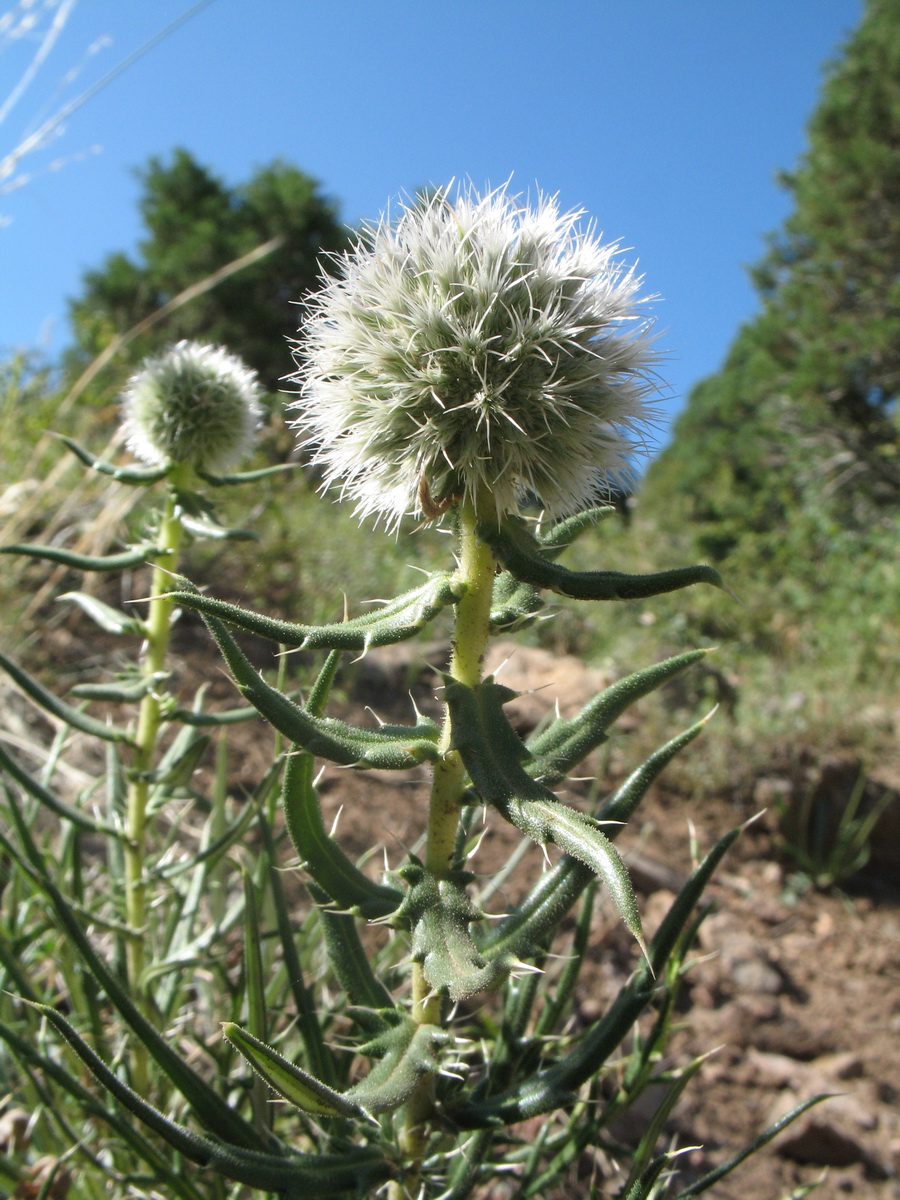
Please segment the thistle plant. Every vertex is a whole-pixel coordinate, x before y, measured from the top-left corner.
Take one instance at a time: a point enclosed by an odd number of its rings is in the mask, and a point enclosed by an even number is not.
[[[646,940],[627,869],[613,843],[666,763],[701,732],[705,719],[672,738],[587,811],[559,795],[626,708],[699,660],[701,650],[630,673],[568,717],[558,716],[523,741],[504,710],[514,693],[483,670],[490,637],[524,628],[544,613],[549,593],[594,603],[638,599],[721,579],[706,565],[642,575],[574,570],[559,562],[570,543],[614,511],[602,501],[632,468],[652,412],[654,354],[635,273],[550,198],[530,208],[506,193],[447,189],[368,230],[309,304],[297,347],[296,429],[324,482],[392,529],[408,516],[452,531],[455,559],[412,590],[330,625],[281,620],[209,595],[177,573],[181,535],[221,533],[199,488],[251,477],[216,475],[256,421],[252,388],[227,416],[224,395],[180,386],[184,379],[222,368],[216,353],[181,345],[128,388],[126,431],[147,468],[116,468],[71,445],[89,467],[167,491],[163,515],[149,542],[100,564],[43,547],[7,547],[89,571],[150,559],[156,566],[139,670],[137,724],[108,724],[62,703],[5,659],[3,665],[26,691],[65,724],[110,743],[109,819],[89,816],[92,790],[70,803],[3,753],[12,831],[2,837],[19,897],[26,894],[33,921],[5,912],[0,957],[20,1024],[35,1010],[102,1086],[90,1090],[44,1035],[36,1050],[11,1022],[0,1027],[28,1088],[53,1088],[87,1116],[67,1168],[79,1194],[222,1196],[376,1196],[461,1200],[506,1175],[511,1196],[549,1196],[590,1146],[618,1162],[596,1193],[629,1199],[701,1194],[748,1155],[750,1146],[704,1178],[678,1181],[678,1148],[659,1149],[667,1119],[701,1060],[673,1073],[661,1060],[705,885],[737,832],[725,836],[698,864],[653,937]],[[319,759],[356,772],[428,770],[431,795],[421,814],[422,846],[380,873],[351,859],[325,825],[316,785]],[[410,639],[447,616],[454,631],[433,717],[414,711],[408,724],[355,727],[327,710],[342,658]],[[166,635],[177,610],[194,610],[210,629],[246,706],[216,716],[163,694]],[[226,813],[222,767],[212,798],[194,792],[193,771],[206,747],[197,729],[250,716],[260,714],[273,729],[271,769],[239,813]],[[569,1019],[599,889],[607,891],[634,941],[634,970],[603,1014],[582,1028]],[[477,818],[483,810],[546,850],[547,866],[508,912],[486,912],[509,869],[487,879],[479,870]],[[77,857],[79,829],[106,835],[122,888],[91,906]],[[286,691],[285,660],[274,682],[251,665],[235,629],[314,661],[302,694]],[[153,842],[145,821],[183,802],[207,814],[202,837]],[[663,1098],[637,1145],[622,1145],[613,1125],[652,1081],[664,1084]],[[29,830],[29,812],[48,808],[75,888],[63,889],[44,835]],[[40,967],[50,925],[72,940],[62,984]],[[290,860],[306,881],[312,907],[292,909],[281,881]],[[125,633],[135,621],[81,599],[82,608]],[[163,417],[152,401],[152,374],[172,403]],[[389,932],[376,952],[363,934],[367,923]],[[228,864],[243,858],[243,882],[229,885]],[[103,691],[104,700],[132,702],[124,686]],[[160,753],[161,725],[180,730]],[[259,849],[240,844],[253,821]],[[327,959],[324,982],[310,967]]]

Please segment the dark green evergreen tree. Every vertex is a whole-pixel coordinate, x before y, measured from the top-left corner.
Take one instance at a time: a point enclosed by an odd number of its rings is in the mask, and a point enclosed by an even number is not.
[[[676,427],[673,444],[648,473],[644,495],[648,509],[670,507],[674,495],[684,497],[674,516],[691,519],[705,553],[720,559],[742,544],[759,562],[783,565],[788,540],[792,562],[798,554],[812,565],[818,554],[838,544],[840,533],[883,527],[900,499],[898,399],[900,395],[900,7],[895,0],[869,0],[861,25],[827,71],[821,100],[809,126],[809,147],[796,170],[782,178],[796,206],[753,275],[761,300],[761,313],[740,330],[720,372],[696,386]]]
[[[126,332],[183,290],[278,234],[285,240],[275,252],[231,276],[187,304],[133,344],[127,354],[131,362],[178,338],[189,337],[222,344],[239,354],[258,371],[264,386],[273,391],[292,365],[286,339],[297,332],[298,314],[295,303],[316,283],[322,252],[342,250],[348,243],[348,232],[339,222],[335,204],[322,194],[316,181],[288,163],[276,161],[258,170],[246,184],[231,188],[182,149],[177,149],[168,163],[154,157],[138,174],[143,186],[140,208],[147,236],[140,244],[137,259],[121,253],[111,255],[100,269],[86,273],[82,293],[69,304],[76,345],[73,358],[82,363],[97,354],[115,334]]]

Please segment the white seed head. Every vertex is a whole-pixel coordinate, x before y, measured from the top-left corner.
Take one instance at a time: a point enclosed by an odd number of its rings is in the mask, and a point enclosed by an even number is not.
[[[162,355],[145,361],[140,371],[131,377],[121,398],[127,446],[141,460],[152,465],[186,463],[199,470],[216,472],[232,464],[250,447],[261,422],[260,390],[255,373],[223,348],[181,340]]]
[[[560,213],[555,198],[540,196],[533,208],[501,188],[480,197],[472,186],[447,189],[404,207],[398,220],[366,228],[356,248],[339,258],[340,273],[309,300],[296,348],[298,397],[292,404],[301,441],[323,468],[324,488],[337,484],[363,517],[373,513],[395,526],[406,512],[433,513],[464,497],[484,516],[514,511],[524,495],[535,495],[551,515],[561,516],[588,506],[633,469],[633,456],[645,450],[645,431],[652,420],[650,322],[638,317],[640,278],[619,260],[618,244],[601,245],[591,227],[581,227],[582,211]]]

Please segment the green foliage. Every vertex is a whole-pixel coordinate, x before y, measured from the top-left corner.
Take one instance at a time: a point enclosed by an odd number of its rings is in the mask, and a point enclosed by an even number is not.
[[[719,561],[745,547],[756,568],[774,579],[786,572],[812,574],[823,549],[841,529],[865,540],[868,532],[894,514],[900,494],[900,284],[900,12],[890,0],[870,0],[862,23],[828,73],[820,102],[809,126],[809,148],[795,171],[782,177],[796,206],[753,275],[762,304],[760,313],[740,330],[720,372],[698,385],[676,427],[673,444],[648,471],[644,501],[670,528],[685,519],[693,523],[702,550]],[[808,547],[795,558],[800,541]]]
[[[335,204],[321,194],[317,182],[292,165],[279,160],[257,170],[248,182],[232,188],[179,148],[168,163],[155,157],[137,174],[143,189],[139,207],[147,233],[134,260],[121,252],[110,256],[102,268],[86,273],[82,293],[71,302],[70,314],[75,337],[75,357],[80,363],[97,355],[115,334],[124,333],[187,288],[271,238],[284,238],[276,253],[228,278],[171,315],[164,327],[141,336],[130,349],[132,362],[181,337],[224,345],[240,354],[259,374],[263,386],[273,393],[292,366],[286,340],[295,335],[298,321],[295,305],[318,279],[321,253],[345,249],[348,234],[338,222]]]
[[[584,814],[550,790],[602,742],[629,705],[697,664],[703,652],[679,655],[613,684],[570,719],[557,719],[524,743],[503,713],[509,689],[447,677],[445,735],[426,717],[407,727],[356,728],[326,712],[345,648],[413,638],[449,608],[457,611],[457,641],[466,641],[463,602],[488,585],[478,607],[486,629],[499,603],[512,627],[535,616],[535,585],[507,575],[434,572],[426,584],[345,625],[294,626],[294,640],[325,652],[304,701],[260,675],[227,626],[278,640],[287,625],[202,594],[176,574],[181,533],[203,482],[173,465],[164,480],[127,479],[124,486],[161,491],[162,513],[140,550],[157,565],[147,617],[124,613],[85,590],[68,593],[83,618],[125,645],[138,632],[146,643],[125,687],[78,688],[88,712],[69,704],[4,657],[2,666],[35,705],[59,721],[63,732],[37,771],[1,750],[4,884],[0,897],[0,1067],[5,1091],[35,1114],[26,1143],[0,1165],[12,1184],[27,1184],[43,1159],[65,1174],[71,1200],[120,1199],[154,1187],[183,1200],[221,1200],[263,1194],[274,1197],[403,1195],[411,1186],[462,1200],[514,1168],[522,1197],[545,1194],[589,1145],[609,1144],[609,1127],[652,1084],[665,1091],[639,1145],[614,1149],[626,1165],[618,1186],[636,1199],[675,1194],[678,1157],[654,1155],[671,1109],[701,1064],[673,1073],[664,1062],[665,1043],[708,879],[737,834],[720,839],[686,882],[629,981],[597,1021],[573,1032],[567,1023],[599,886],[606,886],[638,941],[643,935],[627,872],[612,843],[658,774],[703,725],[694,725],[647,758],[595,814]],[[314,754],[355,770],[435,761],[435,781],[458,758],[453,862],[444,870],[413,856],[378,880],[351,860],[324,824],[316,783]],[[175,616],[178,605],[200,609],[245,699],[272,723],[270,769],[239,806],[228,799],[225,714],[204,713],[204,688],[185,700],[173,693],[162,654]],[[557,842],[559,859],[500,921],[488,921],[468,829],[484,803],[539,843]],[[73,793],[61,769],[73,738],[102,741],[106,768]],[[311,912],[286,902],[283,865],[296,853],[310,878]],[[526,557],[546,564],[588,525],[584,520],[546,531]],[[84,556],[61,560],[37,550],[50,566],[109,576],[110,563]],[[511,1125],[542,1113],[548,1117],[536,1144],[524,1143]],[[374,956],[361,935],[369,922],[389,929]],[[567,568],[566,584],[585,592],[597,580]],[[210,787],[199,785],[215,737],[220,737]],[[336,1039],[353,1029],[356,1057],[336,1052]],[[408,1114],[423,1111],[421,1142],[410,1140]],[[89,711],[98,698],[114,706],[112,723]],[[79,454],[84,466],[103,476],[111,464]],[[481,1000],[450,1024],[452,1004]],[[566,966],[541,973],[562,950]],[[269,1088],[288,1102],[273,1111]],[[412,992],[397,983],[412,970]],[[573,933],[565,919],[578,906]]]

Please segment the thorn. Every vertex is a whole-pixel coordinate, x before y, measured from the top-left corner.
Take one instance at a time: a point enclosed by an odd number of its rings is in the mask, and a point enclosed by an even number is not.
[[[336,813],[331,827],[330,834],[331,838],[336,836],[339,821],[342,814],[344,805],[341,803]]]
[[[471,851],[467,852],[465,856],[465,861],[467,861],[475,856],[479,850],[485,837],[487,836],[488,830],[485,826],[480,833]]]
[[[516,977],[520,975],[529,974],[534,974],[543,975],[545,972],[540,968],[533,964],[529,964],[517,959],[513,963],[510,969],[510,974]]]
[[[374,718],[380,727],[382,727],[386,724],[374,710],[369,706],[365,706],[365,711],[368,711]]]

